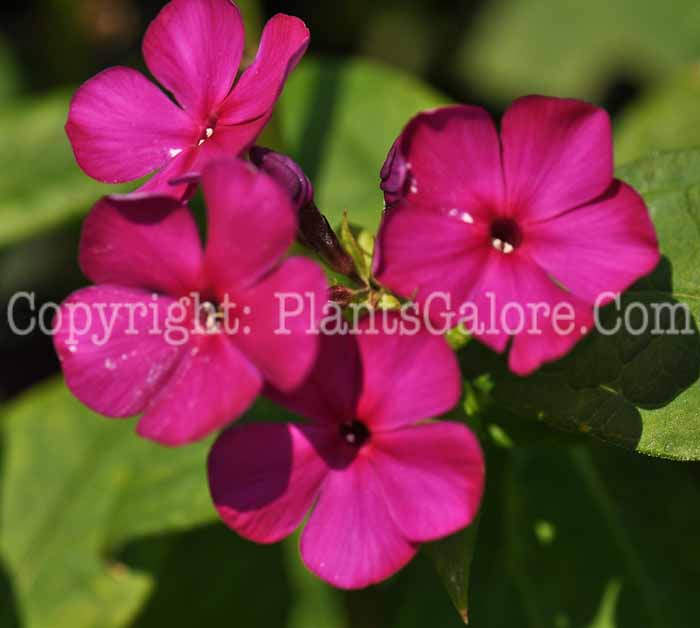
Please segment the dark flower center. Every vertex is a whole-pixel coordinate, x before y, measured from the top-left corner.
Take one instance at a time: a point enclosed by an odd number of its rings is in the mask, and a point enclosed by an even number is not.
[[[344,440],[349,444],[359,449],[369,440],[371,433],[364,423],[356,420],[343,423],[340,427],[340,432]]]
[[[509,218],[498,218],[492,222],[490,233],[492,244],[496,249],[505,254],[510,254],[522,244],[522,233],[517,223],[513,220]]]

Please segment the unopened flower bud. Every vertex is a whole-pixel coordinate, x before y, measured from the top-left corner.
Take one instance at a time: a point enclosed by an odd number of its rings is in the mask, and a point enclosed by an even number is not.
[[[287,191],[297,211],[313,202],[314,193],[312,184],[299,165],[289,157],[263,147],[255,146],[250,150],[250,159],[255,165],[271,177],[283,188]]]
[[[384,193],[385,205],[385,209],[389,209],[398,202],[403,195],[410,175],[408,164],[401,152],[399,146],[402,138],[400,136],[392,146],[389,152],[380,172],[381,182],[380,187]]]
[[[298,239],[301,244],[316,252],[331,269],[346,276],[357,279],[353,260],[340,243],[335,233],[325,217],[315,205],[313,197],[313,186],[299,165],[289,157],[266,148],[255,146],[250,150],[250,160],[259,168],[271,177],[287,191],[298,213],[299,223]]]

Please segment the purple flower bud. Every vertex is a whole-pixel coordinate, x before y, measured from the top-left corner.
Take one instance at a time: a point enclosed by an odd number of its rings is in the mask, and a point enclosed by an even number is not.
[[[380,186],[384,194],[386,208],[389,209],[400,200],[406,187],[407,181],[410,176],[408,164],[399,148],[402,139],[401,135],[394,143],[391,148],[380,172],[381,182]]]
[[[254,146],[250,152],[250,159],[255,165],[271,177],[288,192],[296,210],[300,210],[313,201],[314,191],[311,183],[299,165],[289,157],[260,146]]]

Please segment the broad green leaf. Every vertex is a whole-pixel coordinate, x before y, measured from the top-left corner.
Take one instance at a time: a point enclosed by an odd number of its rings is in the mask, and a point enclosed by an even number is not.
[[[12,103],[0,108],[0,136],[4,139],[0,148],[0,162],[4,165],[0,174],[0,248],[42,233],[71,218],[83,214],[102,195],[128,189],[124,187],[102,185],[92,180],[79,169],[75,162],[70,145],[63,129],[67,114],[70,94],[63,90],[40,97]]]
[[[181,628],[228,626],[291,628],[287,619],[293,594],[289,577],[283,568],[283,549],[280,545],[260,546],[242,539],[219,522],[183,532],[151,536],[130,542],[119,554],[119,558],[132,569],[153,574],[155,583],[152,593],[129,628],[151,628],[156,627]]]
[[[684,63],[694,61],[700,51],[700,5],[694,0],[674,0],[670,3],[651,0],[501,0],[484,4],[472,27],[466,30],[464,43],[456,59],[456,70],[470,85],[491,97],[506,102],[525,94],[538,93],[560,96],[599,99],[609,83],[620,77],[652,81]]]
[[[690,466],[635,456],[615,449],[583,445],[572,447],[536,447],[513,449],[505,455],[499,489],[487,494],[487,500],[500,500],[499,521],[490,516],[494,509],[486,511],[482,523],[491,536],[478,546],[472,572],[473,586],[472,610],[476,626],[514,625],[533,628],[566,626],[570,628],[682,628],[693,625],[698,612],[692,591],[696,588],[700,547],[695,531],[700,521],[700,492]],[[481,593],[488,597],[489,578],[495,571],[514,585],[521,611],[500,624],[492,620],[493,607],[482,604]],[[493,542],[505,546],[501,556],[494,552]]]
[[[62,381],[53,381],[36,388],[8,407],[2,415],[2,435],[4,443],[0,517],[0,546],[6,569],[11,578],[23,628],[93,628],[115,628],[128,625],[153,587],[151,575],[131,570],[115,559],[115,551],[131,538],[183,529],[215,519],[204,474],[207,443],[171,450],[138,438],[127,423],[103,419],[84,408],[67,390]]]
[[[378,225],[383,205],[379,173],[390,147],[409,119],[422,110],[448,103],[448,99],[408,75],[384,65],[361,59],[345,61],[307,57],[289,79],[279,106],[285,148],[301,165],[314,184],[317,204],[333,225],[340,224],[344,208],[348,210],[350,222],[374,230]]]
[[[640,281],[622,296],[620,307],[611,304],[602,313],[601,322],[605,330],[613,330],[618,322],[623,323],[628,304],[638,302],[629,319],[633,329],[641,329],[643,315],[650,317],[646,331],[638,335],[627,332],[624,323],[618,332],[610,335],[594,332],[585,339],[563,360],[545,367],[530,377],[522,378],[510,373],[502,358],[496,356],[476,342],[469,343],[460,356],[466,374],[491,369],[495,385],[492,395],[496,406],[518,416],[546,422],[554,426],[589,434],[606,441],[652,455],[682,460],[700,460],[700,339],[696,322],[700,311],[700,151],[683,151],[644,159],[621,169],[618,173],[644,195],[656,226],[664,259],[654,273]]]
[[[645,156],[653,151],[687,148],[700,146],[700,64],[696,63],[670,78],[659,83],[641,98],[635,101],[623,111],[616,124],[616,133],[615,150],[617,163],[623,163]]]

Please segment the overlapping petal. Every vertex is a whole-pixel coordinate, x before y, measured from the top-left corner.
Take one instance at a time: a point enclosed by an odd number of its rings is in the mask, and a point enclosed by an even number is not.
[[[327,280],[320,267],[308,259],[292,258],[287,260],[277,269],[253,286],[233,292],[237,302],[242,327],[232,340],[259,368],[270,385],[281,390],[289,390],[299,386],[312,367],[318,351],[319,339],[317,331],[327,296]]]
[[[241,59],[244,47],[244,29],[239,10],[232,2],[225,0],[171,0],[151,23],[144,38],[143,53],[148,68],[158,81],[172,93],[183,108],[199,125],[206,125],[232,87]]]
[[[311,370],[300,386],[290,391],[283,393],[274,389],[267,389],[266,395],[304,417],[333,426],[354,419],[362,385],[362,368],[356,336],[335,334],[331,335],[321,334],[319,341],[319,348],[317,357]]]
[[[397,314],[392,314],[384,321],[375,325],[375,329],[387,325],[385,332],[371,333],[371,319],[365,319],[360,325],[358,342],[363,368],[363,385],[357,408],[357,417],[365,421],[372,431],[382,431],[423,420],[436,417],[450,409],[457,403],[461,393],[461,378],[455,355],[441,335],[432,334],[425,326],[415,333],[401,333],[401,317]],[[397,332],[392,333],[394,325]]]
[[[268,113],[281,93],[285,81],[290,72],[295,68],[307,49],[310,35],[303,21],[295,17],[282,14],[277,14],[268,21],[263,31],[259,48],[255,61],[243,74],[228,97],[223,103],[219,112],[219,122],[223,125],[235,125],[251,121]]]
[[[476,337],[496,351],[503,351],[510,337],[515,336],[509,356],[509,365],[512,371],[521,375],[528,375],[545,363],[563,357],[593,326],[593,308],[579,298],[557,286],[546,273],[524,253],[517,252],[509,256],[494,250],[483,270],[481,278],[468,300],[474,305],[476,316],[466,323]]]
[[[469,525],[478,511],[484,486],[484,460],[478,441],[469,429],[457,423],[442,422],[413,426],[373,435],[371,464],[380,483],[393,521],[407,539],[416,542],[431,541],[451,534]]]
[[[484,220],[475,221],[472,215],[465,211],[437,212],[403,202],[397,205],[384,217],[377,240],[374,273],[382,284],[402,295],[410,296],[427,309],[437,325],[445,325],[444,315],[459,306],[467,297],[478,280],[491,248],[487,225]]]
[[[202,174],[202,183],[208,210],[208,234],[205,258],[207,273],[212,283],[219,292],[226,292],[232,286],[250,286],[276,266],[294,240],[297,227],[297,219],[287,195],[270,177],[241,160],[230,159],[217,161],[209,165]]]
[[[220,435],[210,453],[208,461],[209,484],[213,502],[224,522],[243,537],[261,543],[273,543],[291,534],[300,524],[312,505],[328,470],[318,450],[328,446],[325,432],[306,427],[299,428],[290,424],[272,423],[257,423],[233,427]]]
[[[109,417],[126,417],[138,414],[146,408],[152,397],[177,365],[184,348],[169,343],[164,334],[152,333],[154,329],[163,329],[177,302],[168,297],[156,297],[143,290],[104,285],[81,289],[74,293],[62,304],[55,320],[54,345],[60,360],[67,386],[88,407]]]
[[[224,426],[241,415],[253,402],[262,387],[262,379],[258,370],[233,344],[228,337],[219,332],[208,336],[191,336],[177,366],[153,397],[137,427],[138,435],[172,446],[193,442]],[[174,330],[173,337],[177,340],[179,324],[170,322]]]
[[[113,67],[102,72],[86,82],[78,89],[71,103],[66,128],[78,164],[91,177],[107,183],[118,183],[138,179],[161,167],[189,146],[195,145],[199,131],[189,116],[174,104],[152,83],[137,71],[123,67]]]
[[[79,252],[80,265],[84,273],[96,284],[115,284],[155,291],[174,296],[183,296],[197,289],[201,277],[203,253],[197,228],[189,209],[172,198],[130,195],[123,197],[105,197],[94,206],[84,223]]]

